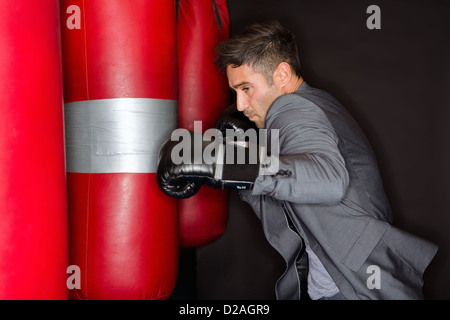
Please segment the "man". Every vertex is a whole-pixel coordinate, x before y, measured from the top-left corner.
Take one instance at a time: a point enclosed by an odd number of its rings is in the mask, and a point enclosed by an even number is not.
[[[249,204],[260,219],[267,239],[286,261],[286,270],[276,284],[276,299],[422,299],[423,272],[437,252],[437,246],[392,226],[392,216],[373,152],[362,131],[346,110],[334,98],[324,91],[310,87],[302,78],[295,39],[291,32],[276,21],[249,26],[238,35],[218,45],[217,65],[226,72],[230,86],[236,93],[236,108],[260,129],[267,129],[268,135],[275,130],[279,136],[279,171],[273,174],[261,174],[262,169],[255,170],[250,164],[241,165],[239,177],[231,174],[236,167],[225,165],[176,165],[167,158],[173,149],[173,144],[167,143],[161,149],[158,177],[162,190],[171,195],[171,190],[205,184],[218,188],[236,188],[235,180],[241,180],[240,197]],[[218,120],[218,128],[240,128],[244,130],[251,127],[228,110]]]

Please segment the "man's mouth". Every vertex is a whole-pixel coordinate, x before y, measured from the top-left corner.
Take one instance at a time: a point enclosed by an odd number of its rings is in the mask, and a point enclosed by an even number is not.
[[[248,118],[251,122],[255,117],[255,115],[252,115],[248,114],[250,115],[246,115],[244,116],[248,117]]]

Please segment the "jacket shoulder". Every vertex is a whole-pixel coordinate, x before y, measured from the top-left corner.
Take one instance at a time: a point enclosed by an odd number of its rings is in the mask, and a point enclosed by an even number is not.
[[[279,128],[290,124],[294,124],[297,126],[313,122],[328,122],[326,115],[318,105],[312,101],[298,94],[285,94],[276,99],[270,108],[266,118],[266,127],[274,127]]]

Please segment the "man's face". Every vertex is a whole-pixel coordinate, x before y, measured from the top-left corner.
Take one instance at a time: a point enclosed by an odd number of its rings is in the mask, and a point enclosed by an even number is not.
[[[250,121],[254,122],[258,128],[264,128],[266,114],[274,100],[281,95],[273,84],[269,86],[263,74],[256,72],[252,68],[245,64],[237,67],[228,66],[226,70],[229,86],[236,91],[237,99],[237,109],[242,112],[248,117]]]

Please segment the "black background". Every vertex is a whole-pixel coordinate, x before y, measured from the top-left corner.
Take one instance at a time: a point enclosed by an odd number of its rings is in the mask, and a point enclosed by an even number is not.
[[[424,293],[426,299],[450,299],[450,217],[449,213],[450,201],[450,104],[449,25],[450,5],[448,1],[280,0],[228,0],[232,36],[250,23],[277,19],[296,33],[304,79],[312,86],[326,90],[338,99],[354,116],[367,135],[376,153],[384,183],[393,210],[394,225],[438,244],[440,250],[424,274]],[[246,203],[242,202],[236,192],[231,192],[227,231],[215,242],[196,249],[182,249],[181,269],[196,271],[196,284],[179,284],[174,297],[184,290],[185,297],[200,299],[274,299],[274,284],[284,270],[284,261],[266,241],[259,221]],[[381,8],[381,30],[370,30],[366,27],[367,7],[373,4]],[[194,268],[192,262],[184,259],[183,255],[197,258]]]

